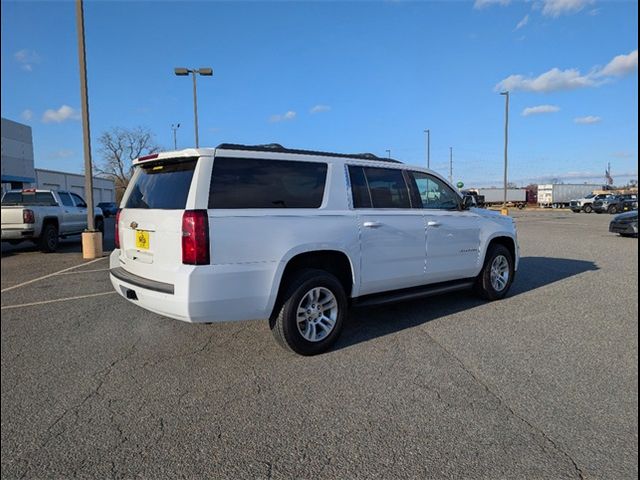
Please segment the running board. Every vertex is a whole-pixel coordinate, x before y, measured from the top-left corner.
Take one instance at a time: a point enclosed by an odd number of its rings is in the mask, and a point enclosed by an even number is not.
[[[452,292],[456,291],[470,289],[473,285],[476,279],[465,279],[428,285],[424,286],[367,295],[365,296],[354,298],[352,304],[356,307],[365,307],[405,301],[433,296]]]

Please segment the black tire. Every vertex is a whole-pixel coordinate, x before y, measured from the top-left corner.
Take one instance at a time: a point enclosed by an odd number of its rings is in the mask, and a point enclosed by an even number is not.
[[[41,251],[47,253],[51,253],[56,251],[59,241],[58,227],[53,223],[49,223],[44,225],[43,229],[42,229],[38,244]]]
[[[95,221],[95,228],[98,232],[99,230],[104,236],[104,220],[101,218],[96,218]]]
[[[20,244],[24,241],[22,240],[8,240],[8,243],[13,246],[15,246]]]
[[[609,205],[607,212],[610,214],[616,214],[617,212],[617,207],[615,205],[611,205],[610,207]]]
[[[336,277],[326,271],[315,269],[304,269],[299,272],[288,282],[269,322],[272,333],[279,344],[285,349],[304,356],[315,355],[327,351],[335,342],[341,333],[348,306],[346,294],[342,285]],[[328,290],[335,298],[337,306],[337,312],[335,322],[332,329],[324,338],[318,341],[311,341],[304,338],[298,326],[297,317],[298,306],[308,293],[319,287]]]
[[[588,204],[583,207],[583,211],[588,214],[591,213],[592,213],[593,209],[591,205],[592,204]]]
[[[572,209],[572,212],[574,213],[578,213],[582,212],[580,210]]]
[[[475,287],[476,292],[483,298],[490,301],[497,300],[504,298],[508,292],[513,281],[514,275],[514,260],[511,253],[505,246],[499,244],[495,244],[490,246],[486,254],[483,268],[476,280]],[[494,261],[498,256],[503,256],[508,263],[508,278],[505,286],[499,290],[494,287],[491,280],[491,268]]]

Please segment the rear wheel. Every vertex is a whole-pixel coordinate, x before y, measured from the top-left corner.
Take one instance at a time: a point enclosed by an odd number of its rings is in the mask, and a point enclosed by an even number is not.
[[[610,205],[612,206],[609,206],[607,211],[608,211],[609,214],[613,214],[617,213],[617,207],[614,205]]]
[[[503,298],[507,293],[512,283],[514,275],[514,261],[510,252],[504,245],[494,244],[489,249],[486,256],[484,266],[477,278],[475,288],[479,295],[488,300],[497,300]]]
[[[50,223],[44,225],[41,234],[39,241],[39,246],[41,251],[48,253],[55,252],[57,248],[59,240],[58,229],[55,224]]]
[[[296,274],[288,283],[280,304],[270,320],[271,331],[278,343],[286,349],[302,355],[313,355],[321,353],[329,349],[337,339],[342,329],[347,308],[347,297],[342,285],[335,276],[322,270],[310,269],[305,269]]]
[[[586,213],[592,213],[593,209],[591,205],[592,204],[588,204],[583,207],[583,211]]]

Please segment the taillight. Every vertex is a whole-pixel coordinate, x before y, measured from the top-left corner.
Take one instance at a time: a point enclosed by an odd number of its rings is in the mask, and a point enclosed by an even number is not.
[[[28,224],[34,224],[35,222],[35,216],[33,211],[29,209],[24,209],[23,212],[23,223]]]
[[[119,227],[119,223],[121,211],[121,209],[118,209],[115,218],[115,227],[114,236],[115,248],[119,249],[120,247]]]
[[[207,210],[186,210],[183,215],[182,222],[182,263],[192,265],[206,265],[210,263],[209,242],[209,232],[208,215]]]

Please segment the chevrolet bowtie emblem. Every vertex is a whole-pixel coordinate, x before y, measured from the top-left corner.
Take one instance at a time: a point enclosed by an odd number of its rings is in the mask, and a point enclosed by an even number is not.
[[[130,224],[130,226],[132,229],[136,229],[138,227],[138,223],[134,221],[133,220]]]

